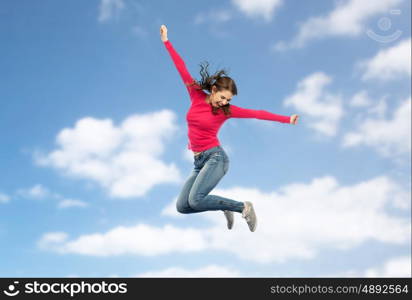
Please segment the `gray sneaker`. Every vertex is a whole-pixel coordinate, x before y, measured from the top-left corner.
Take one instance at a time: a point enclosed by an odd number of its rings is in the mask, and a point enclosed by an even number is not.
[[[234,221],[234,216],[232,211],[225,210],[223,211],[225,216],[227,220],[227,226],[229,230],[232,229]]]
[[[256,216],[252,203],[248,201],[245,201],[244,204],[244,208],[242,212],[242,217],[245,218],[246,221],[249,227],[250,231],[254,232],[256,229],[257,224],[257,220]]]

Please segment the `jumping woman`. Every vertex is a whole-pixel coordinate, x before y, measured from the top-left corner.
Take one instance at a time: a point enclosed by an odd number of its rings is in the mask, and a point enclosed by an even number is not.
[[[202,78],[199,83],[193,79],[187,69],[184,62],[167,38],[167,27],[163,24],[160,28],[161,39],[170,55],[189,93],[191,104],[186,117],[188,124],[188,148],[194,152],[194,170],[185,183],[178,197],[176,207],[178,212],[185,214],[219,210],[223,211],[226,218],[228,230],[232,228],[234,220],[233,212],[241,213],[251,232],[255,231],[257,224],[257,218],[252,203],[248,201],[241,202],[215,195],[209,195],[210,191],[215,187],[228,170],[229,160],[217,137],[218,131],[224,122],[230,118],[253,118],[291,124],[297,124],[298,115],[286,116],[274,114],[264,110],[254,110],[239,107],[231,104],[233,96],[237,95],[237,89],[234,81],[227,74],[225,70],[221,70],[210,76],[207,69],[208,64],[202,65],[200,73]]]

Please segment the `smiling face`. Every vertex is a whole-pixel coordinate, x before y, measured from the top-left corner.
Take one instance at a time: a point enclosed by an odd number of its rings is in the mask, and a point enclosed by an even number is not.
[[[214,85],[212,88],[212,92],[208,97],[206,101],[214,107],[221,107],[230,103],[232,99],[233,95],[232,92],[226,89],[219,91],[217,89]]]

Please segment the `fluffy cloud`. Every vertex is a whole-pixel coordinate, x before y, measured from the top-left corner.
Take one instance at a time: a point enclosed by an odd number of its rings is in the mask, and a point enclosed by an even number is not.
[[[57,197],[57,194],[50,192],[47,188],[40,184],[37,184],[33,186],[33,187],[25,189],[19,189],[17,192],[18,195],[25,198],[32,199],[42,199],[50,197]]]
[[[387,49],[382,50],[376,54],[373,58],[358,63],[358,67],[364,70],[362,77],[363,80],[369,80],[374,79],[381,80],[388,80],[405,76],[411,76],[411,38],[399,42],[397,45],[396,45]]]
[[[226,30],[222,24],[228,22],[233,18],[233,14],[232,10],[224,9],[220,8],[213,8],[207,12],[202,12],[197,14],[194,19],[194,24],[198,25],[202,25],[203,31],[206,25],[209,31],[214,37],[219,38],[225,38],[229,36],[229,34]]]
[[[224,190],[216,189],[213,193],[240,201],[253,200],[258,217],[258,230],[252,234],[248,229],[246,223],[239,214],[235,215],[235,229],[227,231],[223,212],[208,212],[196,215],[211,223],[209,227],[195,228],[181,228],[170,225],[155,227],[142,224],[130,227],[118,227],[105,233],[97,233],[84,235],[69,241],[64,233],[53,234],[66,239],[50,239],[49,234],[44,234],[39,243],[45,249],[65,253],[71,253],[100,256],[130,254],[150,256],[173,252],[180,253],[199,251],[222,251],[235,254],[239,258],[260,263],[283,262],[292,259],[312,259],[323,249],[337,249],[342,251],[356,247],[372,239],[383,243],[404,244],[410,240],[410,219],[389,215],[385,209],[389,207],[403,211],[409,210],[410,192],[398,193],[402,188],[385,176],[378,177],[353,185],[341,186],[332,176],[326,176],[307,183],[296,183],[287,185],[274,192],[263,192],[257,189],[236,187]],[[164,210],[163,215],[176,216],[175,211],[170,208]],[[189,215],[182,216],[189,221]],[[173,202],[169,207],[175,206]]]
[[[187,215],[179,213],[176,208],[177,197],[174,197],[172,201],[166,206],[165,206],[161,212],[161,215],[166,216],[171,216],[177,218],[183,218]]]
[[[232,4],[249,17],[258,18],[262,18],[266,21],[270,21],[276,9],[282,5],[283,0],[232,0]]]
[[[114,15],[118,14],[122,10],[123,10],[125,6],[123,0],[101,0],[101,1],[99,9],[99,16],[98,18],[99,22],[104,22],[110,20],[113,16]]]
[[[186,277],[184,278],[191,277],[239,277],[240,275],[238,271],[228,268],[220,266],[211,265],[197,269],[185,269],[178,267],[173,267],[165,269],[166,270],[152,271],[136,275],[135,277]]]
[[[120,226],[102,234],[99,233],[82,236],[72,241],[67,240],[67,234],[63,232],[53,232],[43,235],[38,244],[39,248],[52,250],[61,253],[73,253],[85,255],[104,256],[131,254],[148,256],[152,256],[174,252],[178,252],[182,253],[205,250],[207,246],[207,242],[204,235],[196,229],[187,228],[183,229],[177,228],[170,225],[166,225],[160,228],[143,224],[140,224],[132,227],[126,227]]]
[[[222,10],[214,9],[207,13],[199,13],[195,18],[195,24],[200,24],[209,23],[211,19],[212,20],[214,24],[219,23],[223,23],[228,21],[232,19],[232,15],[230,11],[228,10]]]
[[[339,95],[328,93],[325,89],[326,86],[331,83],[332,78],[322,72],[316,72],[299,81],[296,91],[285,99],[283,103],[285,107],[291,106],[298,112],[302,114],[305,119],[305,125],[326,136],[332,136],[336,135],[339,120],[341,119],[343,112],[341,97]],[[305,117],[310,117],[307,121]]]
[[[330,176],[314,179],[309,183],[300,183],[290,184],[281,188],[278,192],[264,193],[256,189],[237,188],[215,191],[215,193],[226,197],[243,201],[253,199],[258,216],[258,228],[259,234],[245,236],[245,224],[239,224],[242,230],[237,230],[228,236],[221,233],[224,222],[223,218],[215,214],[209,216],[220,225],[213,228],[213,248],[219,249],[234,253],[243,259],[259,261],[263,263],[273,261],[282,262],[292,258],[298,258],[307,259],[315,257],[320,249],[335,249],[346,250],[357,246],[371,239],[386,243],[405,244],[410,240],[410,223],[408,219],[393,217],[385,212],[385,207],[389,206],[399,208],[403,205],[404,210],[409,204],[410,195],[400,195],[396,194],[400,187],[389,179],[383,176],[349,186],[340,186],[336,180]]]
[[[348,271],[338,274],[331,274],[320,276],[323,277],[373,277],[377,278],[392,277],[411,277],[411,255],[407,256],[404,256],[392,258],[378,266],[369,268],[365,270],[352,270]]]
[[[395,110],[391,119],[385,119],[381,117],[375,118],[367,118],[363,120],[355,131],[346,134],[343,139],[342,145],[345,147],[352,147],[362,145],[373,147],[381,154],[388,157],[398,155],[410,153],[411,149],[411,97],[401,103],[397,109]]]
[[[59,244],[67,240],[68,235],[66,233],[62,232],[49,232],[51,233],[44,234],[42,238],[38,241],[37,246],[42,249],[48,249],[54,251],[58,251],[59,249]]]
[[[38,165],[53,167],[62,171],[67,175],[78,178],[91,180],[99,184],[109,192],[110,196],[117,197],[124,197],[142,196],[157,184],[166,183],[175,183],[180,181],[180,174],[175,164],[166,164],[159,158],[164,151],[164,142],[173,136],[177,128],[174,113],[168,110],[140,115],[133,115],[124,120],[118,127],[114,126],[112,120],[108,119],[101,120],[89,117],[78,120],[73,128],[65,128],[58,135],[56,141],[58,148],[46,155],[36,153],[35,160]]]
[[[299,48],[304,46],[309,40],[320,39],[329,36],[358,36],[366,31],[365,24],[368,19],[378,14],[382,14],[399,4],[403,0],[385,0],[375,1],[351,0],[349,1],[337,1],[334,10],[324,16],[311,17],[300,25],[298,34],[289,42],[282,41],[276,44],[274,48],[276,50],[284,50],[290,48]]]
[[[371,268],[365,271],[365,277],[411,277],[411,256],[400,257],[391,259],[385,262],[382,266],[375,268]]]
[[[46,198],[57,200],[59,201],[58,208],[81,207],[85,207],[89,205],[85,202],[74,199],[67,199],[61,195],[57,193],[52,192],[41,184],[37,184],[32,187],[25,189],[19,189],[16,194],[24,198],[29,199],[33,199],[37,200],[48,199]]]
[[[349,105],[353,107],[365,107],[370,106],[373,102],[373,101],[368,95],[367,91],[363,90],[354,95],[351,100],[350,99]]]
[[[74,199],[65,199],[61,201],[60,201],[58,205],[59,208],[79,207],[84,207],[88,206],[88,204],[82,201]]]
[[[142,38],[145,37],[147,37],[149,33],[148,32],[144,27],[138,25],[134,25],[136,26],[133,26],[132,31],[134,34]]]
[[[349,101],[349,106],[357,110],[357,114],[355,117],[357,123],[361,123],[367,118],[373,116],[383,118],[387,112],[387,96],[384,96],[377,99],[370,97],[367,91],[363,90],[355,94]]]
[[[5,194],[0,192],[0,203],[7,203],[10,199],[10,197],[9,196]]]

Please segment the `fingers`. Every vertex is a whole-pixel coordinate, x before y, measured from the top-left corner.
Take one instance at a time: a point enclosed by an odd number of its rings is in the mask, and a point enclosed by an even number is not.
[[[299,116],[297,115],[292,115],[291,119],[291,123],[294,125],[297,124]]]
[[[160,33],[162,41],[168,40],[167,39],[167,27],[165,25],[161,25],[160,28]]]
[[[167,41],[167,27],[165,25],[161,25],[160,28],[160,33],[161,39],[163,42]]]

